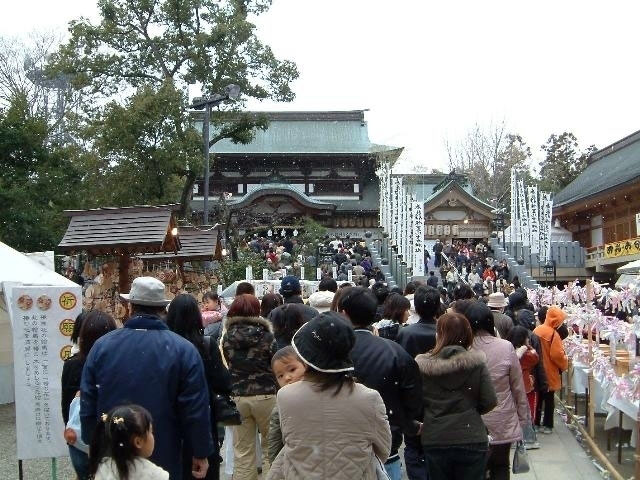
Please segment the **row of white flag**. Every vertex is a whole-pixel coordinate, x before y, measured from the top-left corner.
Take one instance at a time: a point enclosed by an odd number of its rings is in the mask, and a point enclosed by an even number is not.
[[[525,187],[523,180],[518,180],[516,170],[512,168],[511,173],[511,217],[510,242],[515,244],[519,242],[525,247],[530,247],[531,254],[539,256],[541,262],[545,262],[550,258],[551,242],[551,229],[553,200],[550,193],[544,192],[539,192],[536,186]]]
[[[424,259],[424,235],[425,231],[424,218],[424,211],[422,203],[417,201],[415,193],[411,192],[404,183],[402,177],[391,177],[391,168],[386,162],[381,165],[377,171],[380,181],[380,196],[379,221],[384,230],[395,243],[407,266],[412,267],[414,276],[425,276]]]

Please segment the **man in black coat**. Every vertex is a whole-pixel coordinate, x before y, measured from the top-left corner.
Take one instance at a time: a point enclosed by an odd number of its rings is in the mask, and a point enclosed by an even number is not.
[[[434,267],[437,268],[441,265],[441,254],[443,250],[443,246],[440,240],[438,239],[433,247],[433,251],[435,255],[434,258]]]
[[[439,291],[432,287],[426,286],[419,286],[414,295],[414,304],[416,312],[420,317],[418,322],[400,329],[396,340],[409,354],[413,358],[432,349],[435,345],[436,339],[436,319],[439,313],[441,301]],[[413,436],[405,435],[405,459],[407,474],[410,480],[427,480],[427,470],[419,436]]]
[[[304,304],[302,297],[302,288],[299,279],[294,276],[290,275],[282,278],[279,292],[282,296],[285,305],[290,303],[300,304],[303,311],[302,314],[305,322],[307,322],[319,314],[318,310],[308,305]],[[272,311],[272,313],[276,310],[281,310],[285,309],[283,304]],[[271,320],[272,316],[270,313],[269,317]]]
[[[438,279],[435,275],[434,271],[430,271],[429,274],[429,276],[427,280],[427,285],[429,286],[437,289],[438,285]]]
[[[356,340],[351,356],[354,363],[356,378],[365,385],[379,392],[385,404],[392,434],[392,445],[390,455],[385,464],[385,468],[392,479],[401,478],[400,458],[398,450],[402,443],[403,435],[416,436],[420,433],[421,423],[415,419],[421,415],[422,405],[421,377],[415,360],[395,342],[374,335],[370,329],[375,317],[377,306],[376,296],[369,289],[358,287],[349,290],[342,298],[338,307],[340,311],[354,326]]]

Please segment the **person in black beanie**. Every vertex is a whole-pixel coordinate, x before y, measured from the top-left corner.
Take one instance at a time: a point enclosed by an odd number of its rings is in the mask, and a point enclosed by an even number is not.
[[[378,392],[356,382],[353,376],[354,367],[350,356],[355,343],[355,335],[352,328],[342,316],[335,312],[327,312],[317,316],[298,330],[292,340],[292,348],[308,368],[302,380],[285,386],[278,392],[277,402],[281,420],[282,435],[284,445],[274,462],[265,480],[283,480],[295,472],[295,478],[319,478],[337,480],[351,480],[355,478],[366,480],[377,480],[377,465],[387,459],[391,446],[391,434],[382,399]]]

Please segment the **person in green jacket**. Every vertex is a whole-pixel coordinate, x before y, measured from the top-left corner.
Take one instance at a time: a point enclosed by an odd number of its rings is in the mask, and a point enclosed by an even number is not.
[[[488,434],[481,415],[490,411],[497,405],[497,399],[483,352],[469,350],[473,342],[473,334],[469,322],[463,315],[456,313],[446,313],[437,320],[437,340],[434,349],[416,357],[423,383],[424,427],[421,433],[421,441],[426,460],[429,480],[482,480],[484,476],[488,447]]]

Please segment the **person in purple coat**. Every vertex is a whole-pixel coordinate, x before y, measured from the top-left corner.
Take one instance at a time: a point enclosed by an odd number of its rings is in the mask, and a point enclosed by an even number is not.
[[[493,316],[488,306],[479,300],[466,300],[460,306],[456,303],[456,311],[463,314],[469,321],[474,334],[473,349],[484,353],[491,380],[497,396],[497,407],[482,416],[491,438],[487,463],[488,478],[494,480],[510,479],[510,461],[509,457],[511,444],[523,439],[523,427],[531,423],[530,415],[519,360],[512,344],[508,341],[496,337]]]

